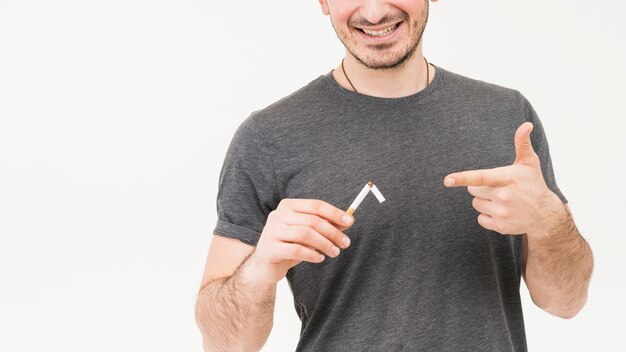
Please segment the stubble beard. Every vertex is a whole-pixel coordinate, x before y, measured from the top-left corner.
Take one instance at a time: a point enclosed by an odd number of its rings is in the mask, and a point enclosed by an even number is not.
[[[390,53],[384,52],[394,45],[393,43],[388,43],[373,45],[368,45],[366,48],[373,49],[379,53],[367,55],[356,51],[357,41],[344,30],[337,31],[333,23],[333,27],[339,39],[343,44],[351,55],[359,62],[370,69],[383,70],[398,69],[405,65],[408,60],[413,56],[421,40],[428,18],[428,4],[421,18],[416,20],[411,23],[411,27],[412,31],[409,36],[412,40],[409,41],[402,51],[398,53]],[[402,25],[407,25],[406,20]]]

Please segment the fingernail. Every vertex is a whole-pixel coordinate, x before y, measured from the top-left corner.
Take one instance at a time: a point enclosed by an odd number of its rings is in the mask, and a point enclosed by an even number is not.
[[[332,250],[335,255],[339,255],[340,251],[341,250],[337,247],[335,246],[334,245]]]
[[[455,182],[456,181],[452,178],[446,178],[445,180],[445,184],[448,186],[453,186]]]
[[[353,221],[353,217],[346,214],[347,215],[344,215],[342,220],[343,220],[346,225],[350,225]]]
[[[344,236],[342,240],[342,244],[346,247],[348,247],[350,244],[350,239],[346,236]]]

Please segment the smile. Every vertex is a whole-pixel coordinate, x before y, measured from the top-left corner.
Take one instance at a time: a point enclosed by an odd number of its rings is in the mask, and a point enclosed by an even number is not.
[[[400,22],[386,28],[379,30],[374,31],[361,28],[355,27],[356,28],[363,33],[373,37],[383,37],[387,36],[391,34],[398,28],[401,23],[402,22]]]

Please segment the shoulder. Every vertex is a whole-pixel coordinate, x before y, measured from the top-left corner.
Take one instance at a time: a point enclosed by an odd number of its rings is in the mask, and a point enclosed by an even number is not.
[[[313,112],[319,109],[321,104],[329,102],[328,92],[329,88],[325,80],[328,75],[321,75],[290,94],[267,106],[251,113],[251,118],[255,119],[259,125],[265,126],[269,124],[274,125],[283,125],[293,123],[308,112]]]
[[[473,102],[487,106],[495,104],[501,104],[510,105],[515,108],[522,108],[528,102],[519,90],[472,77],[445,69],[442,69],[445,76],[445,87],[446,93],[454,95],[468,102]]]

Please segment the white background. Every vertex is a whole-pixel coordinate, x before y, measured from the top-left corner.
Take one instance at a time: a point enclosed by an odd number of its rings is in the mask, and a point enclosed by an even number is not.
[[[195,298],[216,219],[215,201],[220,168],[229,142],[237,126],[252,111],[266,106],[332,69],[343,57],[343,48],[316,1],[70,1],[0,1],[0,351],[200,351],[200,336],[192,316]],[[577,225],[594,249],[596,265],[587,306],[573,321],[552,317],[533,305],[524,286],[522,290],[529,348],[534,351],[616,349],[623,345],[626,288],[624,254],[626,116],[626,23],[624,1],[442,1],[431,5],[431,17],[425,33],[424,54],[431,62],[454,72],[519,90],[534,104],[548,134],[558,183],[570,202]],[[264,351],[292,351],[296,346],[300,324],[285,280],[279,283],[275,325]]]

